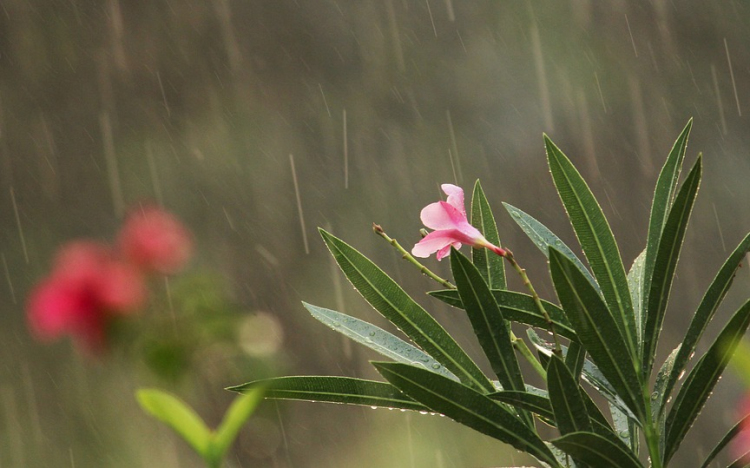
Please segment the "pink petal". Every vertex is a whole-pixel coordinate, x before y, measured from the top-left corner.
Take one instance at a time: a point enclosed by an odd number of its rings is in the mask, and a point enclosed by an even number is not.
[[[445,257],[449,255],[451,251],[451,247],[455,247],[456,249],[460,249],[462,245],[462,244],[456,242],[441,249],[437,252],[436,257],[439,262],[441,260]]]
[[[463,189],[457,186],[450,184],[442,184],[441,187],[444,192],[448,197],[447,199],[447,203],[454,207],[466,217],[465,205],[464,198],[464,193]]]
[[[117,313],[130,313],[144,304],[146,297],[146,289],[141,272],[133,266],[123,262],[113,260],[106,265],[95,287],[95,293],[100,303],[107,311]]]
[[[416,257],[425,258],[429,257],[433,253],[441,249],[448,247],[456,241],[452,234],[455,230],[438,230],[430,233],[414,246],[411,253]]]
[[[426,206],[421,212],[420,217],[423,224],[428,228],[437,230],[450,229],[457,229],[461,223],[467,223],[466,215],[458,210],[453,206],[443,200]]]
[[[129,261],[148,272],[155,272],[165,274],[175,273],[184,266],[192,253],[192,239],[186,228],[171,214],[155,206],[147,206],[132,212],[128,217],[118,239],[118,244],[123,256]]]

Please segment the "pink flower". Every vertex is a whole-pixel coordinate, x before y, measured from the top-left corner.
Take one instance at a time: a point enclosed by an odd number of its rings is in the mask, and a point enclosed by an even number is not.
[[[63,246],[58,254],[51,274],[37,286],[30,296],[27,308],[30,328],[39,339],[52,340],[64,334],[74,335],[91,351],[103,350],[106,340],[106,326],[113,315],[130,313],[142,305],[145,299],[145,287],[140,272],[132,266],[115,259],[108,247],[92,241],[77,241]]]
[[[464,204],[464,193],[461,188],[451,184],[444,184],[440,186],[447,196],[447,201],[438,201],[427,206],[421,211],[420,218],[425,226],[434,230],[417,243],[412,250],[412,254],[417,257],[428,258],[432,253],[437,252],[436,258],[440,260],[448,255],[452,246],[459,249],[464,243],[476,248],[487,248],[501,256],[507,255],[505,250],[488,242],[481,233],[468,222]]]
[[[750,459],[750,419],[743,421],[739,428],[739,432],[732,441],[731,451],[735,459],[741,459],[743,463],[747,463]],[[741,403],[739,407],[739,414],[743,419],[750,416],[750,395],[746,395]]]
[[[163,274],[175,273],[184,266],[190,256],[192,249],[192,241],[186,228],[172,215],[155,206],[145,206],[131,212],[126,220],[119,237],[118,244],[123,257],[130,262],[148,272],[155,272]]]

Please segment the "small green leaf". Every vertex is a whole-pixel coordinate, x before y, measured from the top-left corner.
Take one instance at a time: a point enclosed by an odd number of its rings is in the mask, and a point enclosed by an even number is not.
[[[656,424],[660,438],[660,448],[663,453],[664,443],[664,439],[666,434],[665,425],[666,412],[661,411],[660,404],[666,404],[667,399],[665,392],[667,380],[673,369],[675,360],[681,346],[677,346],[669,355],[662,365],[657,375],[653,391],[650,396],[651,400],[651,409],[652,419]]]
[[[617,443],[601,435],[589,432],[576,432],[567,434],[562,437],[552,440],[551,443],[574,458],[594,467],[640,468],[643,468],[638,459],[623,445]]]
[[[588,269],[568,246],[556,235],[544,225],[530,215],[519,209],[507,203],[502,203],[513,219],[530,239],[542,252],[548,258],[548,249],[551,247],[555,248],[569,258],[589,280],[596,289],[601,292],[598,284]]]
[[[664,456],[665,464],[670,460],[695,420],[729,361],[742,337],[750,324],[750,301],[747,301],[733,316],[706,353],[699,361],[690,373],[677,396],[674,404],[667,417]]]
[[[643,327],[643,289],[644,277],[643,279],[645,260],[645,249],[635,259],[627,275],[628,286],[631,294],[631,301],[633,305],[636,327],[637,343],[642,343]]]
[[[489,204],[478,179],[474,186],[471,203],[471,224],[479,230],[489,242],[499,247],[501,247],[497,226]],[[480,249],[472,249],[472,259],[474,264],[492,289],[506,289],[506,282],[503,258],[493,253],[487,249],[484,248]]]
[[[700,155],[676,197],[663,228],[655,259],[651,278],[647,280],[644,286],[644,293],[648,294],[644,300],[645,324],[643,334],[642,372],[644,376],[650,375],[658,341],[662,326],[676,267],[679,257],[687,226],[694,204],[701,178],[702,166]]]
[[[254,412],[263,397],[264,390],[260,385],[235,398],[232,404],[227,411],[221,423],[215,433],[211,450],[215,460],[222,460],[230,446],[234,441],[240,429],[247,421]]]
[[[748,423],[750,423],[750,414],[744,417],[730,429],[715,447],[711,451],[703,463],[700,468],[707,468],[709,465],[722,450],[731,443],[734,438],[741,433],[744,428],[746,428]]]
[[[569,160],[545,134],[545,144],[551,173],[558,192],[567,212],[571,223],[602,292],[603,297],[624,339],[625,344],[631,356],[637,356],[635,318],[626,276],[620,253],[616,242],[609,225],[597,201],[584,180]],[[580,270],[571,260],[573,268]],[[560,249],[556,246],[552,246],[556,250]]]
[[[658,178],[652,203],[648,230],[646,254],[644,259],[643,278],[645,283],[644,294],[648,292],[659,244],[664,226],[673,201],[686,151],[687,143],[692,125],[692,119],[690,119],[673,146]]]
[[[579,339],[599,369],[625,403],[641,421],[645,421],[645,407],[641,392],[641,384],[630,353],[623,337],[613,318],[597,292],[569,259],[554,249],[550,249],[550,271],[557,294],[575,329]]]
[[[664,397],[660,402],[660,410],[663,414],[666,407],[666,401],[671,394],[680,374],[685,370],[685,366],[694,352],[696,345],[720,304],[727,293],[743,260],[750,249],[750,234],[748,234],[739,244],[728,258],[719,271],[708,288],[692,319],[674,362],[671,372],[663,393]]]
[[[547,369],[547,380],[549,397],[559,431],[563,435],[568,433],[592,430],[586,405],[582,396],[580,386],[566,365],[558,356],[552,354]]]
[[[296,376],[265,379],[227,388],[227,390],[244,393],[259,387],[264,389],[264,397],[268,399],[279,399],[334,403],[393,408],[420,411],[425,411],[426,407],[412,400],[390,384],[375,381],[344,377],[312,376]]]
[[[608,402],[610,413],[612,415],[613,427],[614,431],[619,439],[628,446],[629,449],[637,455],[639,450],[640,438],[640,430],[638,424],[634,421],[630,415],[622,410],[621,406],[617,406],[610,402]]]
[[[439,323],[418,304],[394,281],[372,262],[352,247],[321,228],[320,233],[344,274],[361,295],[380,313],[406,334],[409,338],[426,352],[446,367],[463,382],[479,390],[490,392],[494,391],[492,384],[473,361]]]
[[[501,309],[504,319],[514,322],[523,323],[538,328],[547,329],[548,325],[544,316],[538,311],[531,296],[524,294],[510,291],[492,290],[495,301]],[[543,306],[552,320],[556,332],[560,335],[575,341],[577,338],[563,310],[558,306],[542,299]],[[428,294],[454,307],[463,309],[463,305],[457,290],[450,289],[429,292]]]
[[[517,449],[525,452],[554,467],[560,467],[551,452],[535,432],[527,426],[517,417],[486,396],[464,385],[425,370],[399,363],[372,362],[377,370],[392,384],[408,395],[431,409],[477,431],[511,445]]]
[[[212,434],[203,421],[185,402],[170,394],[156,389],[141,389],[136,392],[136,397],[142,409],[171,428],[191,446],[199,455],[205,459],[210,456],[208,452],[211,442]]]
[[[303,302],[304,307],[309,311],[311,315],[334,330],[362,344],[387,357],[403,363],[422,366],[431,371],[438,373],[454,380],[459,379],[430,356],[414,346],[404,341],[392,334],[374,325],[356,318],[331,310],[308,304]]]
[[[579,379],[585,361],[586,353],[585,348],[582,347],[580,343],[576,341],[571,341],[568,351],[565,356],[565,363],[576,381]]]

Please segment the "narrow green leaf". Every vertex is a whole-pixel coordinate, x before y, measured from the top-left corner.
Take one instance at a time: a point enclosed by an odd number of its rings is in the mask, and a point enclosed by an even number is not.
[[[636,336],[634,312],[625,272],[618,246],[607,221],[598,203],[586,183],[570,161],[545,134],[545,143],[550,169],[558,192],[568,214],[571,223],[603,294],[604,299],[623,337],[630,356],[637,356]],[[571,262],[574,268],[578,270],[577,266]],[[558,251],[557,246],[552,247]]]
[[[643,269],[644,293],[649,291],[651,279],[656,259],[657,252],[665,223],[673,201],[686,151],[688,139],[692,125],[692,119],[690,119],[676,141],[661,171],[657,181],[650,214],[646,252]]]
[[[212,433],[206,426],[202,419],[184,402],[171,394],[155,389],[141,389],[136,392],[136,397],[142,409],[171,428],[197,452],[203,458],[210,456],[208,452],[212,437]]]
[[[559,431],[563,435],[568,433],[592,430],[587,409],[582,396],[579,384],[563,361],[558,356],[553,354],[547,368],[547,380],[549,397]]]
[[[529,295],[510,291],[492,290],[495,301],[501,309],[504,319],[514,322],[523,323],[538,328],[547,329],[548,325],[544,317],[535,306],[533,298]],[[575,341],[577,338],[563,310],[558,306],[542,299],[543,306],[552,320],[556,332],[560,335]],[[428,292],[428,294],[454,307],[462,309],[464,308],[457,290],[449,289]]]
[[[660,403],[660,410],[663,414],[666,407],[666,401],[671,394],[680,374],[684,371],[688,361],[695,350],[696,345],[720,304],[726,295],[744,258],[750,250],[750,234],[748,234],[739,244],[728,258],[719,271],[708,288],[692,319],[675,360],[663,393],[664,397]]]
[[[645,249],[635,259],[627,275],[628,286],[631,294],[631,301],[633,305],[635,318],[637,343],[641,343],[643,334],[643,287],[644,279],[643,279],[645,260]]]
[[[472,265],[471,261],[458,251],[453,248],[450,257],[452,271],[459,295],[481,346],[501,384],[507,390],[524,391],[524,382],[511,341],[507,324],[488,286],[485,282],[477,268]]]
[[[744,417],[732,427],[712,450],[703,463],[700,468],[707,468],[709,465],[722,450],[731,443],[734,438],[741,433],[744,428],[746,428],[748,423],[750,423],[750,414]]]
[[[543,224],[525,212],[507,203],[503,202],[504,206],[513,219],[530,239],[542,252],[548,258],[548,249],[551,247],[555,248],[569,258],[589,280],[596,289],[601,292],[598,284],[588,269],[568,246],[556,235]]]
[[[576,381],[579,379],[585,361],[586,353],[585,348],[583,348],[579,342],[573,341],[570,344],[567,354],[565,356],[565,363]]]
[[[268,399],[279,399],[334,403],[393,408],[420,411],[425,411],[426,407],[416,402],[388,383],[345,377],[311,376],[295,376],[265,379],[227,388],[227,390],[243,393],[251,391],[261,386],[264,390],[264,397]]]
[[[690,215],[694,204],[701,178],[702,166],[702,158],[699,156],[693,168],[685,181],[676,198],[667,218],[658,247],[651,278],[645,285],[644,292],[648,295],[644,300],[645,323],[643,335],[643,362],[642,371],[644,376],[650,375],[658,341],[661,330],[675,272]]]
[[[664,393],[666,386],[667,380],[673,369],[675,360],[680,348],[678,345],[669,355],[662,365],[657,375],[653,391],[650,396],[651,400],[651,407],[652,421],[655,421],[660,435],[660,449],[663,453],[666,432],[665,427],[665,423],[666,413],[661,411],[660,405],[668,400]]]
[[[475,388],[488,392],[495,391],[491,383],[473,361],[439,323],[408,295],[402,288],[378,267],[355,249],[324,230],[320,229],[320,233],[344,274],[361,295],[380,313],[406,334],[409,338],[426,352],[446,367],[463,382]]]
[[[259,386],[241,395],[237,396],[227,411],[221,423],[215,433],[212,445],[212,452],[215,460],[219,460],[223,459],[227,451],[235,439],[240,429],[247,421],[254,412],[259,403],[262,401],[264,389]]]
[[[479,230],[489,242],[497,246],[501,246],[497,226],[489,204],[478,179],[474,186],[471,203],[471,224]],[[483,248],[481,249],[472,249],[472,259],[474,264],[492,289],[506,289],[506,279],[503,258],[489,251],[488,249]]]
[[[599,369],[625,403],[641,421],[645,421],[645,410],[640,381],[626,344],[613,318],[597,292],[569,259],[554,249],[550,249],[550,269],[554,285],[561,303],[576,331],[579,339]]]
[[[537,395],[522,391],[500,391],[486,395],[492,399],[498,401],[523,409],[530,411],[544,418],[550,420],[554,425],[554,415],[549,398],[544,396]]]
[[[640,468],[642,468],[641,464],[634,454],[621,445],[601,435],[590,432],[573,432],[551,441],[554,445],[577,460],[582,461],[594,467]]]
[[[640,430],[638,424],[634,421],[630,415],[622,410],[621,406],[617,406],[610,402],[608,402],[609,409],[612,416],[613,426],[614,431],[620,441],[624,443],[634,454],[638,454],[640,442]]]
[[[671,459],[709,397],[735,350],[740,340],[750,324],[750,301],[747,301],[734,315],[705,354],[690,373],[675,400],[674,404],[667,417],[664,456],[665,464]]]
[[[525,452],[554,467],[560,467],[553,455],[538,435],[517,417],[486,396],[466,386],[425,370],[399,363],[388,363],[374,362],[373,364],[383,377],[406,394],[429,408],[479,432],[509,444],[517,449]]]
[[[403,363],[422,366],[431,371],[455,380],[459,379],[433,358],[419,349],[390,333],[376,326],[369,323],[342,313],[308,304],[303,302],[304,306],[314,317],[334,330],[354,340],[387,357]]]

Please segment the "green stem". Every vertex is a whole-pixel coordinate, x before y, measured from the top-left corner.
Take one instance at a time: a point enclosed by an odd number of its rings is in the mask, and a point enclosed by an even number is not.
[[[651,468],[662,468],[663,466],[661,458],[661,453],[659,445],[659,435],[658,430],[656,430],[654,426],[655,422],[648,418],[648,422],[645,426],[644,433],[648,448]]]
[[[527,275],[525,270],[517,263],[512,252],[505,248],[505,253],[504,257],[511,265],[521,278],[523,283],[530,293],[536,307],[543,316],[553,337],[555,347],[554,351],[556,355],[562,357],[562,353],[559,339],[552,321],[542,303],[540,298]]]
[[[547,373],[541,363],[528,347],[523,339],[517,338],[512,331],[511,334],[511,342],[513,346],[532,366],[535,371],[546,381],[546,377]]]
[[[449,289],[456,289],[456,286],[434,273],[418,261],[394,239],[389,237],[384,231],[380,225],[373,223],[373,231],[388,242],[401,253],[403,258],[417,267],[421,273],[429,277]]]

